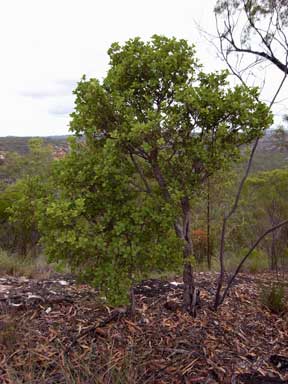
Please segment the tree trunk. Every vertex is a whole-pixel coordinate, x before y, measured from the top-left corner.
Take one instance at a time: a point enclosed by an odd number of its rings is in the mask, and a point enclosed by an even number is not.
[[[195,289],[194,285],[193,272],[191,261],[193,254],[193,248],[191,234],[191,212],[189,199],[186,195],[181,201],[182,211],[182,226],[179,222],[175,222],[174,226],[176,234],[179,238],[183,240],[183,257],[184,261],[183,276],[184,289],[183,300],[183,305],[186,311],[190,312],[194,317],[196,314],[196,308],[197,302],[199,298]],[[157,161],[157,153],[154,153],[154,157],[151,162],[152,167],[154,175],[160,187],[164,197],[167,202],[171,202],[171,197],[165,180],[162,174],[161,170]]]
[[[277,235],[277,231],[273,231],[272,234],[270,249],[270,269],[277,272],[278,266],[278,260],[276,248]],[[268,210],[271,226],[275,226],[279,221],[276,215],[276,202],[273,198],[272,202],[272,206],[270,212]]]
[[[130,313],[132,317],[134,317],[136,313],[136,304],[135,293],[133,285],[133,282],[132,285],[130,288]]]
[[[208,176],[207,183],[207,265],[209,270],[211,270],[211,250],[210,243],[211,245],[210,238],[210,207],[210,180]]]
[[[272,234],[271,249],[271,267],[272,271],[277,271],[277,262],[276,247],[275,245],[276,239],[274,231]]]
[[[191,259],[193,255],[193,247],[191,235],[191,219],[190,204],[189,199],[186,195],[181,201],[183,217],[183,221],[182,238],[184,243],[183,254],[184,263],[183,274],[184,291],[183,296],[183,303],[185,310],[194,316],[196,316],[196,311],[197,299],[193,276],[193,270],[192,266]]]
[[[218,279],[217,284],[214,302],[214,310],[216,311],[221,301],[221,290],[223,285],[224,275],[225,270],[224,269],[224,256],[225,236],[226,230],[227,218],[228,217],[224,216],[222,227],[221,239],[220,248],[219,260],[220,264],[220,271]]]

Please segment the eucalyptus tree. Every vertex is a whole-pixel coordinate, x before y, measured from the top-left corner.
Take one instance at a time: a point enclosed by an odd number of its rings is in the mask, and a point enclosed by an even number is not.
[[[230,70],[240,81],[244,86],[248,87],[252,78],[260,74],[260,83],[264,86],[266,81],[264,69],[271,64],[276,68],[281,71],[282,76],[279,82],[275,81],[271,86],[276,87],[274,91],[269,93],[269,109],[273,107],[286,80],[288,72],[288,42],[287,38],[288,12],[287,2],[280,0],[217,0],[214,10],[215,14],[219,45],[218,50]],[[250,157],[233,204],[229,210],[224,214],[221,236],[221,243],[219,257],[221,269],[216,292],[214,305],[215,310],[223,300],[221,296],[224,274],[224,262],[226,231],[227,223],[237,210],[242,190],[251,168],[254,156],[260,137],[257,137],[252,147]],[[286,226],[286,220],[281,224]],[[266,236],[264,232],[260,239]],[[268,231],[273,230],[272,226]]]
[[[280,0],[218,0],[215,9],[221,53],[230,67],[241,78],[243,73],[252,70],[257,65],[269,62],[272,64],[284,74],[287,74],[288,66],[288,41],[287,37],[288,17],[288,5],[286,1]],[[242,57],[246,56],[246,65],[243,65]]]

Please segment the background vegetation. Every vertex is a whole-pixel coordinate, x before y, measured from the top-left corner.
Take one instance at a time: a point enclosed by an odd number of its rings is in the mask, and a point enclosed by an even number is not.
[[[46,253],[40,240],[41,231],[36,210],[40,211],[39,196],[43,204],[43,197],[51,192],[51,177],[61,178],[61,162],[52,158],[54,147],[40,139],[20,138],[29,148],[28,152],[22,155],[17,152],[18,147],[11,146],[9,151],[5,152],[5,161],[0,165],[1,181],[1,192],[0,199],[1,221],[0,232],[2,253],[0,259],[1,273],[32,276],[41,273],[45,274],[52,270],[52,266],[48,266]],[[283,145],[282,132],[273,130],[267,132],[261,141],[256,154],[252,173],[248,181],[243,194],[240,208],[229,231],[227,253],[227,270],[232,271],[251,244],[251,233],[258,234],[272,222],[277,222],[288,213],[287,188],[288,168],[287,170],[288,150]],[[209,195],[210,213],[207,217],[207,183],[199,192],[192,206],[195,219],[192,226],[192,236],[194,244],[194,263],[196,270],[209,270],[208,258],[211,258],[211,270],[219,270],[218,259],[220,220],[223,210],[233,195],[246,160],[246,151],[243,149],[243,157],[229,169],[219,173],[209,179]],[[287,229],[284,227],[266,238],[259,246],[244,266],[244,270],[255,273],[273,269],[283,270],[288,265],[288,252]],[[41,225],[49,229],[49,220],[55,220],[54,212],[50,210],[51,217],[46,215]],[[207,229],[208,221],[210,226],[209,247],[207,245]],[[171,261],[170,270],[174,272],[179,267]],[[56,270],[64,270],[67,265],[64,261]],[[63,145],[62,139],[54,140],[57,147]],[[161,272],[161,264],[152,268],[157,273]],[[86,256],[91,248],[91,242],[89,247],[83,246]],[[84,168],[78,157],[78,170]],[[1,138],[0,142],[5,146],[6,138]],[[75,179],[75,183],[79,186],[81,180]],[[288,135],[284,130],[285,141]],[[90,239],[94,238],[93,231]],[[82,183],[86,183],[85,178]]]
[[[154,273],[174,272],[183,267],[185,305],[191,309],[194,298],[193,266],[199,269],[218,269],[218,250],[220,246],[221,220],[233,203],[253,141],[261,137],[272,122],[271,114],[265,104],[258,101],[258,89],[245,86],[229,87],[227,71],[205,74],[195,55],[194,47],[183,40],[169,39],[162,36],[153,36],[150,42],[144,43],[138,38],[129,40],[125,45],[113,44],[109,50],[110,68],[103,82],[83,77],[75,91],[76,105],[70,126],[76,137],[67,138],[25,139],[10,138],[2,139],[0,173],[0,205],[1,217],[0,238],[4,263],[10,258],[36,259],[41,255],[52,261],[68,264],[76,274],[100,288],[111,303],[126,302],[134,283]],[[225,268],[233,270],[264,230],[279,224],[287,217],[287,133],[283,127],[265,134],[257,148],[252,170],[239,201],[239,209],[232,219],[226,236],[225,255]],[[284,226],[270,233],[251,254],[245,268],[251,272],[284,269],[287,263],[287,228]]]

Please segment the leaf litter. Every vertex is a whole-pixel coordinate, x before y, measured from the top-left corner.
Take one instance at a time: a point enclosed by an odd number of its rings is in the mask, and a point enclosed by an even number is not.
[[[136,313],[133,317],[123,308],[111,308],[101,301],[97,290],[86,285],[77,284],[73,276],[57,276],[48,280],[36,280],[12,277],[0,277],[0,384],[24,383],[30,384],[75,383],[83,384],[104,383],[129,383],[133,384],[160,383],[194,383],[198,384],[229,383],[235,384],[248,383],[288,383],[288,314],[275,315],[261,305],[259,290],[259,284],[271,284],[276,278],[271,274],[258,275],[240,274],[224,304],[215,313],[211,308],[215,287],[216,273],[196,273],[196,282],[200,289],[201,304],[195,319],[181,310],[183,286],[180,278],[172,282],[153,279],[144,281],[134,288],[136,297]]]

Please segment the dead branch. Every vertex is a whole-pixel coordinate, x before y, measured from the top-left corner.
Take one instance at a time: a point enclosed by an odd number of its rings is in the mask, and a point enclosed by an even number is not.
[[[222,304],[227,294],[233,283],[233,282],[240,271],[243,265],[247,259],[262,240],[270,233],[278,229],[287,224],[288,224],[288,219],[287,219],[272,227],[267,230],[257,239],[249,250],[243,258],[236,269],[233,275],[230,279],[227,285],[219,302],[219,305]]]
[[[217,15],[215,14],[216,27],[220,46],[219,50],[223,59],[226,63],[231,71],[241,82],[245,87],[249,87],[243,78],[243,72],[237,70],[229,61],[229,54],[232,52],[253,54],[257,57],[261,57],[267,60],[283,71],[284,75],[269,105],[269,110],[273,106],[286,79],[288,73],[287,59],[288,49],[286,55],[286,63],[284,64],[276,58],[271,48],[271,45],[266,41],[261,32],[256,26],[253,21],[249,16],[246,7],[245,10],[247,19],[251,26],[259,35],[264,46],[268,49],[269,53],[241,47],[237,45],[234,39],[233,34],[235,27],[231,18],[231,14],[228,5],[227,8],[227,18],[224,23],[225,27],[225,31],[221,33],[219,28]],[[221,234],[219,259],[220,263],[220,273],[218,279],[214,303],[214,310],[223,302],[224,298],[221,298],[221,290],[223,285],[224,275],[224,260],[225,246],[227,222],[236,211],[238,207],[243,187],[249,175],[255,152],[257,148],[260,137],[258,137],[255,142],[252,148],[245,172],[240,182],[233,205],[229,212],[224,215]],[[229,49],[225,49],[222,42],[225,41],[230,45]],[[236,271],[243,265],[240,263]],[[230,286],[227,287],[224,293],[227,294],[226,290],[230,288]]]
[[[90,327],[89,327],[82,332],[78,335],[77,335],[66,349],[65,351],[66,355],[78,341],[78,340],[92,332],[95,332],[98,328],[102,328],[109,324],[109,323],[113,321],[118,320],[126,314],[127,314],[127,310],[126,309],[120,310],[116,310],[112,311],[110,315],[106,318],[102,320],[97,324]]]

